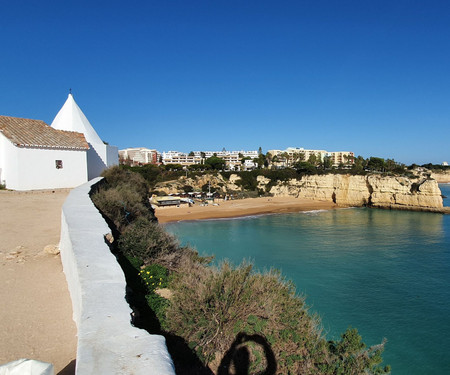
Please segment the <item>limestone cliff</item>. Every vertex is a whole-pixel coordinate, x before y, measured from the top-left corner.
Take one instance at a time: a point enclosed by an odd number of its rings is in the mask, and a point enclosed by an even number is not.
[[[319,200],[332,201],[341,206],[364,206],[413,210],[436,211],[442,212],[443,202],[440,189],[436,181],[420,175],[416,178],[384,176],[374,174],[365,176],[355,175],[326,174],[305,176],[300,179],[291,179],[287,181],[278,181],[273,187],[270,179],[261,175],[257,177],[257,188],[264,191],[270,188],[269,192],[275,196],[289,196]],[[207,175],[192,177],[182,177],[178,180],[161,183],[155,186],[155,190],[163,191],[168,194],[184,191],[187,185],[196,191],[201,191],[203,186],[211,183],[211,191],[216,191],[223,194],[242,190],[239,184],[240,177],[236,174],[232,174],[228,180],[219,175]]]
[[[450,170],[445,170],[441,171],[433,171],[431,174],[431,178],[435,179],[438,183],[450,183]]]
[[[286,182],[280,182],[269,190],[275,196],[290,196],[322,200],[331,200],[341,206],[365,206],[414,210],[441,210],[443,206],[441,192],[436,181],[429,179],[411,179],[404,177],[390,177],[376,175],[362,176],[328,174],[324,175],[305,176],[299,180],[293,179]]]

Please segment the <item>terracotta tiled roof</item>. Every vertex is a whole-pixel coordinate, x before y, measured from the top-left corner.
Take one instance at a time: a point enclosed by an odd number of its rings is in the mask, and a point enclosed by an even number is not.
[[[90,149],[83,134],[76,132],[57,130],[51,127],[41,120],[26,119],[6,116],[0,116],[0,130],[14,145],[24,147],[51,148],[68,149],[79,150]]]

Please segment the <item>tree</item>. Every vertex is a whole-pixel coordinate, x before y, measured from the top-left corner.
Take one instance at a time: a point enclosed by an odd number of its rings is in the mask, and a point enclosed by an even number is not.
[[[260,146],[258,150],[258,155],[262,155],[263,151],[262,153],[262,149]]]
[[[196,156],[195,155],[193,151],[190,151],[188,155],[189,156],[194,157],[192,156]]]
[[[205,152],[202,151],[200,152],[201,158],[205,159],[206,157],[206,156]]]
[[[367,161],[363,157],[359,155],[354,159],[354,163],[351,170],[355,173],[359,173],[363,172],[367,165]]]
[[[323,163],[322,164],[324,169],[330,169],[332,166],[332,161],[330,156],[325,156],[323,160]]]
[[[261,153],[256,160],[256,162],[258,166],[258,168],[264,168],[262,167],[266,166],[267,161],[266,160],[265,155]]]
[[[216,170],[223,170],[225,167],[226,163],[223,159],[216,156],[213,156],[205,160],[205,165],[211,169]]]
[[[316,172],[316,167],[312,164],[308,162],[296,162],[294,166],[298,173],[313,174]]]
[[[180,164],[167,164],[165,165],[164,166],[165,170],[169,171],[173,171],[182,170],[183,168],[184,167]]]
[[[279,158],[282,159],[283,163],[285,167],[290,165],[290,160],[289,160],[290,158],[288,153],[286,152],[282,152],[284,153],[279,154]]]
[[[318,159],[316,155],[317,154],[312,153],[312,155],[311,153],[308,159],[308,163],[312,164],[313,166],[317,165],[318,161]]]
[[[376,157],[370,157],[368,163],[367,162],[367,167],[371,170],[375,171],[384,172],[386,167],[385,162],[386,161],[382,158]]]

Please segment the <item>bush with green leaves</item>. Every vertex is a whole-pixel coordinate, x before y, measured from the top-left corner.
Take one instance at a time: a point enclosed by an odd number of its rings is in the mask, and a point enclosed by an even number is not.
[[[150,221],[155,221],[154,212],[150,204],[148,194],[148,187],[146,182],[139,174],[131,172],[117,166],[106,170],[103,173],[104,179],[101,183],[97,185],[97,190],[90,196],[94,203],[101,212],[113,222],[117,230],[121,231],[133,222],[138,218],[144,218]]]
[[[157,264],[152,264],[143,268],[139,271],[139,275],[145,288],[147,289],[146,299],[149,306],[155,314],[162,326],[165,325],[166,310],[170,302],[156,293],[157,289],[167,288],[169,277],[169,272],[167,268]]]
[[[178,273],[169,286],[174,293],[167,311],[166,320],[168,329],[185,338],[189,345],[206,364],[210,365],[224,357],[238,335],[257,335],[267,340],[277,364],[277,374],[350,374],[354,372],[339,372],[341,368],[350,371],[363,369],[362,373],[383,373],[383,369],[376,367],[381,361],[382,344],[378,349],[377,356],[371,354],[373,349],[365,350],[362,345],[356,351],[351,345],[347,347],[344,342],[330,346],[321,333],[319,321],[316,316],[309,314],[303,298],[297,295],[293,284],[283,278],[277,270],[264,273],[252,272],[252,266],[245,263],[235,269],[225,261],[220,267],[207,272],[193,268],[189,271]],[[265,353],[260,345],[249,345],[251,369],[251,373],[263,371],[268,365]]]
[[[138,217],[135,221],[125,227],[120,236],[118,243],[119,248],[126,256],[130,256],[142,259],[145,264],[150,264],[154,258],[162,254],[169,254],[175,252],[179,249],[179,245],[177,239],[166,231],[162,226],[155,222],[151,221],[144,217]]]

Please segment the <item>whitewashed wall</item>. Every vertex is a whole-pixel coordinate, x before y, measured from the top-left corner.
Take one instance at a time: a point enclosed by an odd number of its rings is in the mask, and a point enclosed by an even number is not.
[[[106,149],[107,159],[107,166],[110,167],[114,165],[118,165],[119,163],[119,153],[118,148],[117,146],[107,145]]]
[[[0,184],[3,184],[5,179],[4,174],[4,173],[5,165],[4,167],[5,161],[5,150],[6,146],[5,142],[9,142],[0,131]]]
[[[87,181],[87,161],[86,150],[73,150],[51,149],[29,148],[17,147],[12,144],[4,135],[0,133],[0,168],[2,169],[1,180],[5,180],[7,188],[14,190],[30,190],[41,189],[70,188],[78,186]],[[55,163],[56,160],[62,160],[63,168],[57,169]]]
[[[126,283],[123,272],[116,259],[105,242],[104,237],[110,230],[103,218],[92,202],[89,195],[92,186],[102,178],[97,178],[71,191],[63,206],[60,247],[64,273],[65,273],[73,305],[73,315],[78,331],[78,340],[76,370],[76,375],[112,375],[116,374],[153,375],[175,375],[174,367],[166,346],[164,336],[152,335],[131,325],[131,310],[125,299]]]
[[[88,179],[90,180],[94,178],[99,177],[103,170],[114,165],[119,165],[118,154],[118,148],[114,146],[107,145],[103,143],[99,144],[90,144],[89,142],[90,148],[88,151],[87,157],[88,163]]]

